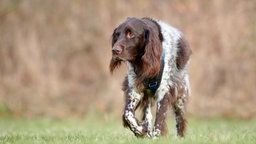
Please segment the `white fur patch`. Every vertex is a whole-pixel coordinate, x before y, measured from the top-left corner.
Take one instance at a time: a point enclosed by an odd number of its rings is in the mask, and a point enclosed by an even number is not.
[[[126,111],[125,113],[125,117],[127,121],[128,121],[130,125],[132,130],[136,132],[139,132],[141,135],[143,128],[143,127],[138,125],[135,118],[133,113],[130,111]]]
[[[175,85],[172,80],[172,76],[173,78],[177,72],[176,64],[177,50],[177,43],[181,36],[181,34],[176,28],[172,27],[165,23],[161,21],[158,21],[158,25],[159,24],[161,28],[161,32],[165,41],[162,42],[163,50],[165,53],[165,57],[164,62],[165,62],[162,76],[161,83],[157,91],[158,99],[158,101],[161,101],[166,93],[168,93],[169,89]]]
[[[134,88],[135,86],[135,79],[136,75],[134,71],[134,68],[130,62],[127,62],[128,70],[128,84],[130,88]]]

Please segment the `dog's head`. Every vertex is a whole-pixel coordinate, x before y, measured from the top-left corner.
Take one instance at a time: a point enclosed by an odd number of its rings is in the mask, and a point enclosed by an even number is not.
[[[161,43],[162,39],[159,28],[155,21],[147,18],[140,19],[136,18],[127,18],[126,21],[119,25],[114,31],[112,35],[112,58],[110,64],[110,68],[111,74],[114,69],[120,65],[122,61],[128,61],[134,64],[141,63],[142,67],[141,71],[147,76],[151,77],[155,75],[159,72],[160,64],[160,59],[162,51],[162,47]]]
[[[118,26],[114,31],[112,37],[112,53],[113,59],[117,60],[118,61],[132,61],[142,56],[144,52],[144,48],[147,40],[147,28],[146,24],[139,19],[135,18],[128,18],[125,22]]]

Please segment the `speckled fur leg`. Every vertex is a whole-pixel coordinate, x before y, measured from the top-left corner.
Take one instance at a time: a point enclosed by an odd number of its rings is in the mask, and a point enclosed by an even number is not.
[[[152,127],[152,117],[153,119],[151,111],[151,106],[149,102],[144,108],[143,110],[144,116],[143,115],[143,120],[142,124],[145,129],[146,133],[147,133],[147,137],[152,137],[152,131],[151,133]]]
[[[178,98],[174,106],[173,107],[175,115],[176,126],[177,134],[180,137],[184,137],[184,135],[186,128],[186,122],[187,124],[185,113],[185,100],[181,98]]]
[[[163,136],[167,134],[168,131],[166,121],[167,110],[169,105],[169,101],[168,94],[166,94],[162,99],[157,102],[156,118],[152,134],[153,134],[153,137]]]
[[[135,115],[135,111],[139,102],[141,98],[139,95],[133,92],[131,92],[127,94],[126,106],[125,107],[123,115],[123,123],[125,127],[129,127],[132,132],[138,137],[141,137],[145,135],[145,130],[138,120],[136,119]]]

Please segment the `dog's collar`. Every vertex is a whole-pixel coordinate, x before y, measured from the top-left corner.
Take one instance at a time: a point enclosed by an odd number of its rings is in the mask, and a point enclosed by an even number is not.
[[[158,74],[154,77],[152,78],[148,78],[143,81],[143,83],[145,87],[145,89],[148,89],[154,92],[154,94],[160,85],[162,77],[164,66],[165,52],[163,51],[161,58],[160,70]]]

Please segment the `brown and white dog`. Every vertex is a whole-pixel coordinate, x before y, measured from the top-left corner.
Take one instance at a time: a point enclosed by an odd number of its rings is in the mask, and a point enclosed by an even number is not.
[[[126,21],[119,25],[114,31],[112,35],[112,58],[110,64],[110,68],[111,74],[122,62],[126,62],[128,66],[128,73],[123,83],[123,89],[125,97],[125,105],[123,115],[123,123],[125,127],[129,127],[134,134],[139,137],[156,137],[167,134],[167,126],[166,122],[167,110],[170,105],[173,110],[175,115],[177,134],[179,136],[184,136],[186,125],[185,107],[190,93],[189,79],[188,76],[187,69],[191,53],[192,53],[190,48],[182,33],[175,28],[162,21],[156,20],[149,18],[127,18]],[[143,115],[142,121],[139,121],[135,116],[135,111],[138,107],[142,107]],[[152,129],[152,119],[151,108],[154,103],[157,103],[156,108],[156,115],[154,125]]]

